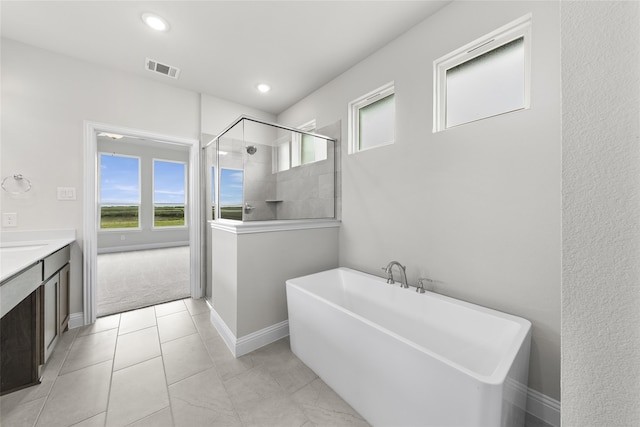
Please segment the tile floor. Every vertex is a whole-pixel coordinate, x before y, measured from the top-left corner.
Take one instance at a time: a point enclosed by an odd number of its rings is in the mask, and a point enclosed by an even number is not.
[[[95,324],[66,332],[62,336],[44,371],[42,384],[3,396],[0,400],[0,419],[2,427],[31,426],[155,426],[230,426],[368,426],[366,422],[291,352],[286,338],[237,359],[233,357],[209,320],[208,305],[202,300],[185,299],[101,318]]]

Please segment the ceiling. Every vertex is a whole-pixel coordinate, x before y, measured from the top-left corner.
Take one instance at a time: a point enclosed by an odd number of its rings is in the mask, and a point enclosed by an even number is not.
[[[193,91],[205,93],[275,114],[280,112],[328,82],[446,5],[448,1],[210,1],[11,1],[3,0],[0,5],[1,35],[7,38]],[[145,57],[179,68],[181,72],[178,81],[145,70]],[[152,30],[142,22],[141,14],[151,12],[162,16],[170,25],[169,31],[161,33]],[[273,89],[265,95],[255,90],[258,83],[268,83]]]

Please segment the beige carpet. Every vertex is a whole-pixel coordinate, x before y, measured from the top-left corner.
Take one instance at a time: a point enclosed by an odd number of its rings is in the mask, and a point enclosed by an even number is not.
[[[182,247],[102,254],[97,256],[97,274],[98,278],[97,301],[97,313],[98,317],[184,298],[190,296],[190,287],[189,283],[190,275],[189,260],[190,250],[187,246]]]

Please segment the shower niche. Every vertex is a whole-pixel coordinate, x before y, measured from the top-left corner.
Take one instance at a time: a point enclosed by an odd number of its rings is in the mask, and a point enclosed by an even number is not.
[[[208,165],[206,169],[208,193],[211,219],[231,220],[244,222],[257,221],[316,219],[336,219],[336,140],[327,136],[317,134],[313,128],[306,130],[294,129],[248,117],[242,116],[225,129],[205,147]]]

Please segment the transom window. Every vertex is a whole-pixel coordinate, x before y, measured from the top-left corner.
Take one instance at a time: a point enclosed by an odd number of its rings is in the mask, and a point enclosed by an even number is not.
[[[530,108],[530,59],[531,15],[529,14],[439,59],[434,62],[434,132],[506,113]]]
[[[395,94],[394,83],[391,82],[373,91],[368,93],[349,103],[349,154],[380,146],[389,145],[395,143]]]
[[[281,142],[278,142],[274,150],[277,160],[274,164],[274,172],[281,172],[292,168],[316,162],[327,159],[327,142],[324,138],[320,138],[298,132],[291,132],[286,136],[281,138]],[[316,129],[316,121],[314,119],[296,128],[306,132],[314,133]]]

